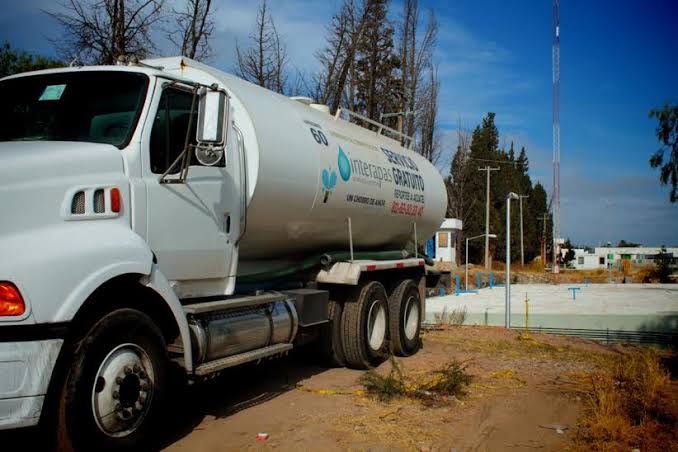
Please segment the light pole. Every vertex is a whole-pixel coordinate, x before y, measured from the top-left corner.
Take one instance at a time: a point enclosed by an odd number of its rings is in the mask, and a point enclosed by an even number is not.
[[[515,192],[508,192],[506,199],[506,262],[505,269],[506,267],[505,286],[505,327],[510,328],[510,275],[510,264],[511,260],[510,247],[510,204],[511,200],[519,200],[520,198]]]
[[[521,236],[520,240],[521,250],[521,266],[524,266],[524,260],[523,229],[523,217],[522,200],[525,198],[529,198],[529,195],[519,195],[520,217],[520,236]]]
[[[483,234],[469,238],[466,238],[465,257],[465,290],[469,291],[468,290],[468,244],[470,240],[473,240],[479,238],[485,237],[486,234]],[[489,234],[487,239],[492,238],[496,238],[498,237],[494,234]]]

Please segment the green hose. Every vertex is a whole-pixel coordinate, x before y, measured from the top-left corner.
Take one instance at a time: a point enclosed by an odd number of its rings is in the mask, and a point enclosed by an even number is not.
[[[239,284],[249,284],[284,279],[319,265],[329,267],[332,263],[350,260],[351,256],[350,252],[344,251],[339,251],[335,252],[330,252],[312,256],[304,259],[293,265],[279,269],[242,276],[237,278]],[[366,251],[354,252],[353,257],[356,260],[396,260],[411,257],[411,253],[405,250],[394,250],[392,251]],[[433,262],[426,256],[420,256],[429,263]]]

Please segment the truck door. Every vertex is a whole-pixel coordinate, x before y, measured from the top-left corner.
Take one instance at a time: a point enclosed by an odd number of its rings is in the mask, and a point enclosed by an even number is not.
[[[224,158],[214,166],[200,166],[191,150],[191,163],[185,183],[160,183],[159,178],[170,166],[183,150],[187,132],[191,143],[195,143],[195,125],[197,121],[197,106],[191,129],[188,131],[193,94],[190,90],[171,83],[163,83],[154,95],[155,110],[151,108],[151,115],[144,132],[143,147],[143,172],[147,193],[146,206],[147,240],[156,256],[161,270],[170,281],[176,282],[175,289],[180,297],[197,297],[232,293],[234,288],[237,259],[234,243],[239,235],[239,190],[232,175],[238,173],[238,163],[237,152],[231,152],[231,142],[235,142],[232,131],[228,132],[229,140]],[[168,177],[176,178],[180,168],[176,168]]]

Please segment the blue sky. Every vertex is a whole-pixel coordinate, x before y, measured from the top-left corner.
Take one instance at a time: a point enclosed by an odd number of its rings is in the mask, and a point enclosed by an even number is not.
[[[659,186],[657,172],[648,166],[649,155],[658,147],[654,134],[655,123],[648,118],[648,110],[667,101],[678,101],[675,19],[678,15],[678,3],[674,0],[652,0],[599,1],[561,0],[561,168],[562,236],[590,245],[624,239],[649,245],[668,244],[678,245],[678,206],[668,203],[668,190]],[[452,1],[421,0],[421,7],[434,9],[441,26],[436,57],[441,80],[440,123],[445,151],[441,167],[445,167],[456,144],[455,130],[459,121],[474,128],[487,111],[494,111],[504,142],[527,147],[532,179],[540,181],[551,191],[551,2],[547,0],[513,1],[466,0]],[[275,22],[287,45],[293,70],[311,72],[317,67],[312,53],[322,45],[325,26],[339,1],[269,0]],[[60,29],[42,10],[58,8],[53,0],[6,1],[0,11],[0,39],[31,52],[53,55],[55,51],[47,38],[60,38]],[[211,63],[225,70],[233,70],[235,41],[245,42],[253,24],[258,2],[219,0]],[[168,44],[159,39],[159,54],[172,54]],[[392,1],[392,17],[397,19],[402,4]],[[170,6],[181,0],[168,0]]]

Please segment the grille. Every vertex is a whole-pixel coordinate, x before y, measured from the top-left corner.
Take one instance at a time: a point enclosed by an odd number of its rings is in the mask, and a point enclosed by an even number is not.
[[[105,211],[105,204],[104,191],[103,189],[99,189],[95,191],[94,196],[94,212],[97,213],[104,213]]]
[[[85,193],[82,191],[78,191],[74,196],[72,201],[71,210],[71,214],[81,215],[85,214]]]

